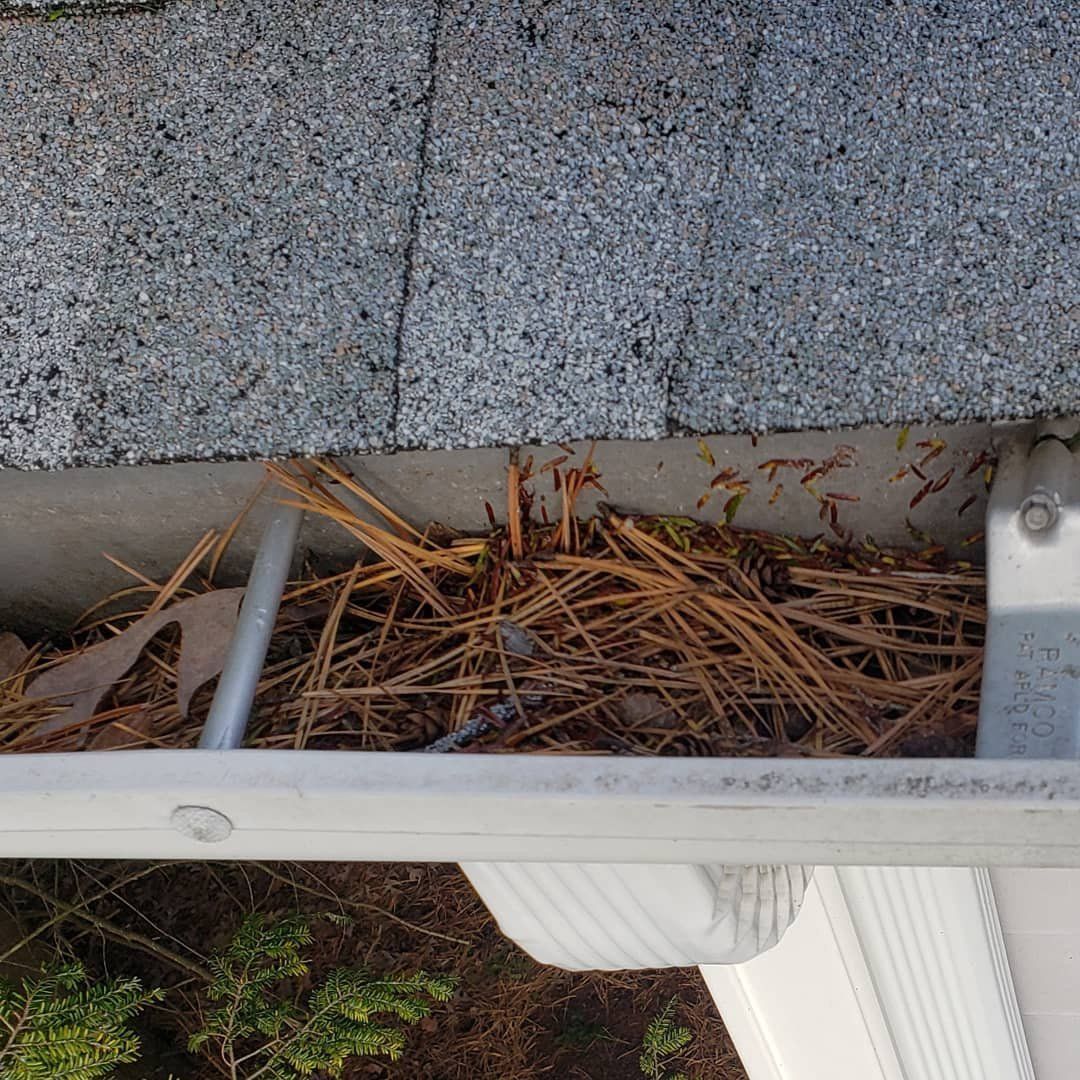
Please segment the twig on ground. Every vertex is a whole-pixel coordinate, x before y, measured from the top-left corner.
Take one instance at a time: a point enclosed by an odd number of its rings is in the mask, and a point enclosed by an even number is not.
[[[138,932],[126,929],[109,920],[93,914],[77,904],[72,904],[21,878],[0,873],[0,885],[18,889],[29,893],[63,913],[93,926],[109,937],[139,950],[151,953],[188,972],[208,982],[212,979],[210,971],[202,965],[181,955]]]

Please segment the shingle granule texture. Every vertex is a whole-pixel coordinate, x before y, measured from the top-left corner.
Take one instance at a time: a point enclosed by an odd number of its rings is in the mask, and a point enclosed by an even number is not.
[[[680,431],[742,431],[1019,416],[1080,410],[1079,13],[1073,4],[1005,5],[987,0],[936,3],[616,2],[421,0],[168,0],[157,10],[46,19],[41,13],[0,20],[0,465],[42,466],[489,444],[595,436],[649,438]]]
[[[0,0],[0,15],[26,15],[45,18],[52,21],[73,16],[153,11],[159,9],[171,0]]]
[[[423,210],[414,253],[413,296],[406,317],[400,370],[399,442],[417,446],[478,445],[514,439],[561,438],[578,435],[656,437],[667,432],[667,382],[686,325],[688,295],[700,262],[707,218],[739,116],[739,94],[750,72],[749,33],[732,8],[706,16],[705,4],[583,4],[578,0],[533,4],[449,2],[441,21],[432,118],[428,134]]]
[[[1066,4],[1030,6],[991,3],[775,5],[768,8],[748,107],[714,212],[693,321],[672,386],[672,419],[691,430],[827,427],[919,419],[999,418],[1080,409],[1080,191],[1078,187],[1080,8]]]
[[[267,4],[172,3],[157,13],[0,23],[0,337],[5,395],[0,400],[0,457],[15,464],[246,456],[389,446],[393,432],[396,345],[428,80],[433,11],[421,4],[277,0]]]

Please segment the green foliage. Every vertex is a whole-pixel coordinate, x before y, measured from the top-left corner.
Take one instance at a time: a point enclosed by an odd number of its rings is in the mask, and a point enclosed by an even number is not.
[[[679,999],[672,997],[661,1012],[651,1020],[645,1032],[639,1066],[642,1073],[651,1080],[690,1080],[685,1073],[667,1073],[666,1068],[672,1058],[686,1048],[692,1040],[690,1029],[675,1025],[673,1017]]]
[[[45,970],[40,977],[23,979],[20,986],[0,979],[0,1080],[95,1080],[112,1075],[115,1065],[136,1060],[140,1040],[126,1025],[144,1006],[163,997],[160,989],[144,990],[137,979],[119,979],[91,985],[81,964],[69,964]]]
[[[254,915],[246,919],[225,950],[208,962],[213,977],[206,989],[202,1025],[192,1037],[188,1048],[214,1058],[232,1080],[295,1080],[317,1072],[338,1078],[350,1058],[364,1056],[401,1057],[406,1037],[402,1025],[415,1023],[430,1014],[433,1002],[449,1001],[457,984],[453,978],[422,973],[379,979],[362,970],[335,969],[301,1001],[293,987],[310,972],[304,949],[312,943],[311,927],[302,916],[270,922]],[[112,1076],[116,1065],[137,1060],[140,1041],[126,1025],[145,1005],[164,996],[161,990],[144,990],[137,979],[117,979],[91,985],[82,966],[69,963],[16,985],[0,979],[0,1080],[97,1080]],[[342,926],[345,920],[334,917],[330,921]]]
[[[555,1042],[561,1047],[585,1052],[598,1041],[613,1041],[613,1037],[607,1028],[577,1012],[572,1011],[566,1015],[561,1030],[555,1035]]]
[[[355,919],[345,914],[338,912],[326,912],[322,917],[332,924],[340,928],[347,929],[355,926]]]
[[[457,985],[452,977],[424,974],[379,978],[357,969],[336,969],[301,1002],[286,995],[286,981],[306,976],[309,967],[301,952],[311,941],[311,929],[301,916],[270,923],[258,916],[248,917],[224,953],[209,962],[214,976],[206,997],[221,1004],[207,1015],[203,1027],[191,1037],[189,1049],[218,1057],[230,1075],[238,1080],[293,1080],[321,1071],[332,1077],[339,1077],[350,1056],[384,1056],[397,1060],[405,1047],[405,1032],[393,1020],[414,1023],[431,1014],[432,1001],[448,1001]]]

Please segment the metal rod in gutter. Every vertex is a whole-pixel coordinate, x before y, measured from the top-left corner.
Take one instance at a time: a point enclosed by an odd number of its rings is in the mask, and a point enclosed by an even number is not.
[[[210,710],[199,741],[199,747],[206,749],[232,749],[241,746],[290,568],[303,513],[300,508],[275,502],[272,515],[266,527],[257,550],[237,623]]]

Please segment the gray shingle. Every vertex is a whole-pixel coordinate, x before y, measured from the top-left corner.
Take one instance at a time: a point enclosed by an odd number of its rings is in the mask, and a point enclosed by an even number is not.
[[[574,436],[654,437],[665,433],[668,368],[685,328],[689,290],[700,258],[706,208],[712,199],[749,65],[749,28],[733,6],[704,3],[513,3],[452,0],[442,17],[433,117],[428,136],[424,208],[414,254],[413,290],[404,325],[398,440],[404,446],[455,446]]]
[[[0,465],[35,466],[487,444],[593,436],[652,438],[669,430],[730,431],[1027,415],[1080,409],[1080,125],[1075,67],[1080,21],[1066,4],[1035,11],[978,0],[939,4],[638,2],[443,0],[431,77],[436,0],[196,1],[125,15],[0,20]]]
[[[1073,5],[1004,5],[976,0],[920,6],[846,1],[833,4],[774,4],[762,12],[765,34],[747,113],[718,204],[691,333],[672,390],[672,417],[687,428],[726,431],[840,426],[892,421],[1016,416],[1080,408],[1077,302],[1080,295],[1077,66],[1080,26]]]
[[[396,342],[429,64],[433,9],[422,3],[276,0],[256,5],[229,0],[221,4],[169,4],[158,13],[7,23],[0,30],[0,113],[4,118],[0,234],[13,238],[28,221],[35,246],[17,257],[24,274],[0,281],[6,333],[0,344],[7,378],[23,388],[53,365],[73,373],[47,424],[35,429],[32,455],[18,445],[17,411],[26,409],[24,388],[4,418],[6,459],[22,464],[42,457],[52,463],[212,457],[385,447],[392,439]],[[28,305],[27,274],[45,283]],[[18,127],[18,139],[6,136],[9,121]],[[67,305],[77,296],[76,320]]]

